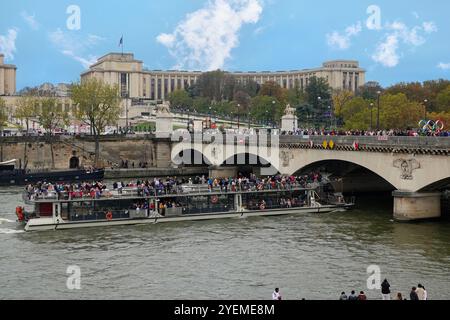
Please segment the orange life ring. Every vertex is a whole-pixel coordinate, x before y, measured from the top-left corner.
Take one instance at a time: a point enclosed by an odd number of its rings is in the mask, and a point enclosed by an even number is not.
[[[111,211],[106,214],[106,219],[108,220],[112,220],[113,218],[112,212]]]
[[[24,221],[24,219],[23,208],[21,207],[16,207],[16,214],[18,218],[19,223],[20,222]]]
[[[211,197],[211,202],[214,204],[218,203],[219,199],[218,196],[215,195]]]

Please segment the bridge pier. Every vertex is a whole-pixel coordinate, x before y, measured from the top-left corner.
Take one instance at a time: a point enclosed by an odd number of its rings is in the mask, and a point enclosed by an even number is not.
[[[400,221],[409,221],[434,218],[439,218],[441,215],[441,193],[437,192],[431,193],[425,193],[402,191],[398,190],[393,192],[394,202],[394,219]]]

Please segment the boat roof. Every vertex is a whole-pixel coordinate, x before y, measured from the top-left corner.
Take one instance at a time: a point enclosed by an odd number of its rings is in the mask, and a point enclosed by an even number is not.
[[[234,191],[224,192],[216,191],[208,192],[188,192],[169,194],[159,195],[141,196],[137,196],[137,189],[134,189],[136,193],[132,194],[127,194],[107,196],[103,196],[99,198],[85,197],[69,199],[57,199],[52,197],[46,198],[42,198],[31,200],[26,198],[26,192],[24,195],[24,201],[29,204],[42,203],[59,203],[82,202],[89,202],[108,201],[115,200],[113,201],[130,200],[139,200],[162,199],[183,197],[206,196],[219,196],[241,194],[251,194],[274,193],[282,192],[301,191],[311,191],[317,188],[297,188],[292,188],[281,189],[259,190]]]

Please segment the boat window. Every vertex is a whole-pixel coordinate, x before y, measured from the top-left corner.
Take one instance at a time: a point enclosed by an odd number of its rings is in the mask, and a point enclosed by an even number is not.
[[[305,205],[307,198],[307,191],[282,191],[275,193],[265,193],[263,192],[255,194],[242,194],[242,204],[245,209],[250,210],[261,210],[276,209],[289,208],[302,207]]]

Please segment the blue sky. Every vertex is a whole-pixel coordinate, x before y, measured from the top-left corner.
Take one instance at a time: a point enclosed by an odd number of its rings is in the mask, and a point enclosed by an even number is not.
[[[77,81],[81,72],[95,59],[111,51],[120,51],[118,44],[123,33],[125,51],[134,53],[136,58],[142,60],[149,69],[173,69],[206,70],[218,68],[233,71],[295,70],[320,66],[325,60],[340,59],[356,59],[367,72],[367,80],[374,80],[386,85],[402,81],[419,81],[450,77],[450,18],[450,0],[421,1],[417,0],[379,0],[375,1],[357,0],[317,0],[313,1],[295,0],[118,0],[57,0],[15,0],[3,4],[0,14],[0,49],[6,56],[6,62],[18,65],[17,82],[18,89],[47,82],[57,83]],[[71,4],[80,10],[80,24],[78,29],[76,11],[72,11]]]

